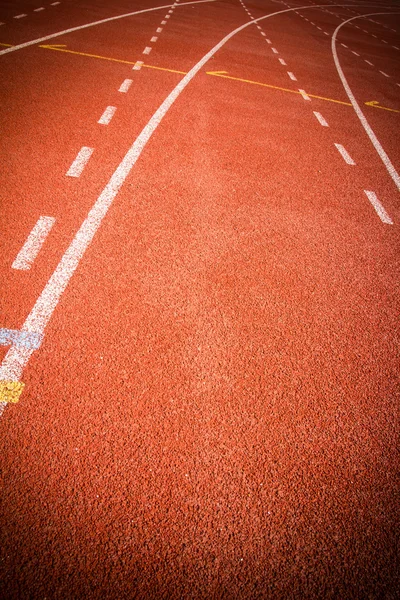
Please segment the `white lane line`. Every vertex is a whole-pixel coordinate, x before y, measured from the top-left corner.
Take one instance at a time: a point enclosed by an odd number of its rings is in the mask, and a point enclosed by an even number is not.
[[[359,57],[360,55],[355,51],[351,51],[353,54]]]
[[[94,150],[93,148],[87,147],[82,147],[74,161],[71,165],[69,169],[66,174],[66,176],[75,177],[79,177],[91,156]]]
[[[159,27],[156,29],[156,33],[161,33],[163,29],[162,27]]]
[[[161,20],[161,25],[166,25],[167,23],[167,21],[163,20],[162,22]]]
[[[364,59],[366,63],[370,65],[370,66],[374,66],[374,64],[368,60],[366,59]]]
[[[388,44],[388,42],[387,41],[382,39],[381,41],[386,44]]]
[[[262,31],[261,34],[262,36],[266,37],[266,33]]]
[[[158,38],[157,36],[153,36],[150,41],[153,43],[157,42]]]
[[[27,14],[20,14],[15,16],[14,15],[14,19],[19,19],[23,18],[27,16]]]
[[[356,164],[351,157],[343,145],[336,143],[335,142],[335,146],[347,164],[351,165],[355,165]]]
[[[329,127],[328,123],[327,122],[323,116],[318,112],[317,111],[313,111],[313,112],[315,116],[319,122],[323,127]]]
[[[38,333],[7,329],[2,327],[0,330],[0,345],[7,346],[12,344],[18,347],[22,348],[26,348],[30,349],[35,350],[39,348],[41,344],[43,339],[43,335]]]
[[[329,36],[329,33],[324,31],[323,33],[328,36]]]
[[[288,71],[287,73],[291,80],[296,81],[297,81],[297,79],[293,73]]]
[[[121,85],[118,91],[123,93],[127,93],[133,81],[134,80],[129,79],[125,79],[123,83]]]
[[[266,38],[266,42],[269,44],[272,44],[272,41],[270,39]]]
[[[278,50],[276,48],[272,47],[271,49],[274,54],[278,54]]]
[[[341,46],[347,49],[348,47],[346,44],[342,43],[341,42]]]
[[[393,48],[397,50],[399,50],[399,47],[393,45],[392,48]]]
[[[262,30],[261,26],[257,25],[257,28],[261,31]]]
[[[34,8],[34,12],[39,12],[45,10],[45,9],[44,7],[40,7],[35,9]]]
[[[376,195],[373,191],[365,190],[364,191],[375,210],[382,222],[388,224],[393,225],[393,222],[383,206],[378,199]]]
[[[164,15],[166,16],[163,18],[168,19],[170,18],[170,15],[166,14],[168,15]]]
[[[108,106],[103,113],[97,123],[105,125],[109,124],[116,111],[116,107],[112,106]]]
[[[194,77],[214,55],[219,50],[235,35],[247,27],[251,23],[246,23],[227,35],[202,58],[181,80],[156,111],[130,148],[90,211],[37,300],[21,329],[25,331],[34,331],[43,333],[58,303],[70,280],[119,191],[151,137],[174,102]],[[32,349],[23,349],[12,346],[8,351],[0,366],[0,381],[19,381],[30,358],[33,353]],[[264,20],[290,11],[293,9],[284,9],[257,19]],[[7,402],[0,402],[0,413],[6,406]]]
[[[144,64],[143,61],[136,61],[135,65],[132,68],[132,70],[140,70],[143,64]]]
[[[59,3],[61,2],[57,1],[50,4],[53,6],[55,6],[61,4]]]
[[[287,66],[287,64],[283,58],[279,58],[279,62],[284,66]]]
[[[331,46],[336,68],[347,95],[361,123],[371,142],[386,168],[388,173],[400,192],[400,177],[390,159],[386,153],[368,122],[353,94],[342,69],[339,60],[336,48],[336,38],[341,28],[349,22],[358,17],[354,17],[341,23],[336,29],[332,37],[332,41]],[[376,13],[379,14],[391,14],[389,13]]]
[[[172,8],[171,10],[168,11],[169,14],[172,14],[174,12]]]
[[[23,246],[12,264],[12,269],[24,270],[28,270],[34,261],[54,224],[55,218],[51,217],[41,216],[33,228]]]
[[[150,53],[152,49],[151,47],[147,47],[143,50],[143,54],[147,54],[146,55],[150,54]]]
[[[382,71],[379,71],[382,75],[388,78],[391,76],[386,73]]]
[[[303,89],[299,89],[299,91],[303,98],[308,101],[311,101],[310,97],[308,95]]]
[[[172,5],[165,5],[152,8],[144,9],[111,17],[97,21],[95,21],[82,25],[61,31],[20,44],[0,50],[0,55],[2,55],[20,50],[61,36],[70,33],[110,22],[144,13],[161,10],[167,8]],[[192,5],[193,4],[214,2],[217,0],[193,0],[193,1],[181,3],[180,6]]]

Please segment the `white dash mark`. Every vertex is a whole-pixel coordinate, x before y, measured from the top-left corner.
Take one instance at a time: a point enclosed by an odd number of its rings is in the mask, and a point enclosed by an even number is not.
[[[353,54],[359,57],[360,56],[357,52],[353,51],[352,52]]]
[[[163,18],[168,19],[170,18],[170,15],[166,14],[168,15],[164,15],[166,16]]]
[[[382,39],[381,41],[386,44],[388,44],[388,42],[387,41]]]
[[[55,221],[56,218],[41,216],[30,233],[25,243],[12,264],[12,269],[25,270],[29,270],[39,252]]]
[[[393,222],[373,191],[364,190],[365,193],[375,210],[382,222],[388,224],[393,225]]]
[[[60,2],[59,1],[51,3],[52,6],[55,6],[60,4]]]
[[[335,146],[347,164],[351,165],[355,165],[356,164],[351,157],[343,145],[335,143]]]
[[[324,127],[330,127],[325,119],[319,112],[313,111],[313,112],[320,124]]]
[[[323,33],[328,36],[329,36],[329,33],[324,31]]]
[[[261,29],[261,26],[257,25],[257,27],[261,32],[262,27]]]
[[[342,47],[347,48],[349,47],[343,43],[341,43]]]
[[[370,66],[374,66],[373,63],[366,59],[364,59],[366,63],[370,65]]]
[[[291,80],[296,81],[297,81],[297,79],[293,73],[288,71],[287,73]]]
[[[267,38],[266,37],[266,41],[268,44],[272,44],[271,40]]]
[[[140,70],[143,64],[144,64],[143,61],[137,61],[133,67],[132,66],[132,70]]]
[[[261,34],[262,36],[266,37],[266,33],[262,31]]]
[[[303,89],[299,89],[299,91],[303,98],[304,99],[308,101],[311,101],[310,97],[308,95]]]
[[[161,33],[163,29],[162,27],[159,27],[156,29],[156,33]]]
[[[173,9],[172,9],[167,12],[170,14],[174,13],[173,12]]]
[[[23,18],[27,16],[27,14],[22,14],[14,16],[14,19],[19,19]]]
[[[391,47],[397,50],[399,50],[399,47],[395,46],[393,46]]]
[[[147,54],[146,55],[150,54],[150,53],[152,49],[151,47],[146,47],[143,52],[143,54]]]
[[[158,38],[157,36],[153,36],[150,41],[153,43],[157,42]]]
[[[396,83],[396,85],[400,87],[400,83]]]
[[[382,71],[379,71],[382,75],[388,78],[391,76],[386,73]]]
[[[272,47],[272,51],[274,54],[278,54],[278,52],[276,48]]]
[[[116,107],[112,106],[108,106],[103,113],[97,123],[105,125],[109,124],[116,111]]]
[[[82,147],[73,163],[72,164],[66,174],[66,176],[75,177],[79,177],[87,163],[92,154],[95,149],[87,147]]]
[[[162,21],[161,22],[162,25],[166,25],[167,23],[168,22],[164,20]]]
[[[45,8],[43,7],[39,7],[41,8],[34,9],[34,12],[39,12],[45,10]]]
[[[121,85],[118,91],[124,93],[128,92],[129,89],[133,81],[130,79],[125,79],[123,83]]]
[[[282,65],[287,66],[287,65],[284,59],[283,58],[279,58],[279,61]]]

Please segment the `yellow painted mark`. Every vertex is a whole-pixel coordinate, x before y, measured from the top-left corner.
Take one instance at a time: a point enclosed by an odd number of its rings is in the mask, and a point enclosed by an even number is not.
[[[375,108],[379,108],[385,110],[393,112],[400,113],[400,110],[398,110],[381,106],[379,103],[379,101],[368,101],[370,102],[365,102],[365,103],[366,106],[370,106]]]
[[[11,47],[14,46],[10,44],[0,43],[0,46],[9,47]]]
[[[23,390],[25,386],[24,382],[14,381],[0,381],[0,402],[7,403],[17,403]]]
[[[120,63],[124,64],[135,65],[137,61],[131,61],[98,55],[87,53],[80,52],[69,50],[64,46],[52,45],[40,45],[39,47],[44,49],[57,51],[70,54],[86,57],[104,60],[114,62]],[[181,74],[185,75],[187,73],[182,71],[159,67],[143,64],[141,68],[147,68],[169,72]]]

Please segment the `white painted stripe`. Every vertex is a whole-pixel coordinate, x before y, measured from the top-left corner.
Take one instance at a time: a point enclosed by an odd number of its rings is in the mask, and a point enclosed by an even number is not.
[[[329,33],[324,31],[323,33],[328,36],[329,36]]]
[[[388,44],[388,42],[387,41],[382,39],[381,41],[386,44]]]
[[[20,50],[24,48],[44,42],[61,36],[70,33],[117,20],[144,13],[161,10],[167,8],[172,5],[165,5],[141,10],[96,21],[61,31],[17,45],[0,50],[0,55],[2,55]],[[217,0],[191,0],[193,1],[181,3],[180,6],[192,5],[193,4],[214,2]]]
[[[121,85],[118,91],[124,93],[128,92],[129,89],[133,81],[134,80],[129,79],[125,79],[123,83]]]
[[[55,6],[61,4],[59,3],[61,2],[57,1],[50,4],[53,6]]]
[[[27,14],[20,14],[15,16],[14,15],[14,19],[19,19],[23,18],[27,16]]]
[[[391,161],[378,140],[355,98],[344,74],[339,61],[336,49],[336,40],[339,30],[350,21],[359,17],[354,17],[339,24],[332,37],[332,51],[336,68],[348,97],[362,125],[370,140],[386,168],[397,188],[400,192],[400,177]],[[391,14],[389,13],[377,13],[380,14]]]
[[[73,163],[72,164],[66,174],[66,176],[75,177],[79,177],[87,163],[92,154],[95,149],[88,147],[82,147]]]
[[[147,47],[143,50],[143,54],[147,54],[146,55],[150,54],[150,53],[152,49],[151,47]]]
[[[159,27],[156,29],[156,33],[161,33],[163,29],[162,27]]]
[[[34,12],[39,12],[45,10],[45,8],[43,7],[39,7],[41,8],[34,9]]]
[[[170,15],[166,14],[168,15],[164,15],[166,16],[163,18],[168,19],[170,18]]]
[[[343,145],[336,143],[335,142],[335,146],[347,164],[351,165],[355,165],[356,164],[350,156],[346,149],[345,149]]]
[[[100,124],[106,125],[109,124],[116,111],[116,107],[112,106],[108,106],[103,113],[98,122]]]
[[[150,41],[153,43],[157,42],[158,38],[157,36],[153,36]]]
[[[162,25],[166,25],[167,23],[168,22],[164,20],[162,21],[161,22]]]
[[[262,31],[261,34],[261,35],[265,37],[266,35],[266,33]]]
[[[307,94],[303,89],[299,89],[299,91],[303,98],[308,101],[311,101],[310,97]]]
[[[313,111],[314,114],[321,125],[325,127],[329,127],[329,126],[327,122],[323,116],[318,112],[317,111]]]
[[[375,210],[382,222],[388,224],[393,225],[393,222],[383,206],[378,199],[376,195],[373,191],[364,190],[364,191]]]
[[[282,65],[287,66],[287,65],[284,59],[283,58],[279,58],[279,61]]]
[[[359,57],[360,56],[356,51],[352,51],[353,54]]]
[[[268,44],[272,44],[271,40],[267,38],[266,41]]]
[[[132,70],[140,70],[143,64],[144,64],[143,61],[136,61],[135,65],[132,68]]]
[[[22,330],[43,333],[65,289],[112,203],[152,135],[172,105],[193,78],[215,54],[222,47],[235,35],[247,27],[251,23],[246,23],[227,35],[198,62],[183,78],[159,107],[133,144],[114,173],[87,216],[39,297],[23,325]],[[19,381],[26,366],[33,352],[31,349],[23,349],[12,346],[7,353],[0,366],[0,380],[13,381]],[[284,9],[257,19],[262,20],[292,11],[292,9]],[[6,403],[0,403],[0,407],[5,408]]]
[[[341,46],[345,48],[348,48],[348,46],[343,43],[341,43]]]
[[[30,233],[25,243],[12,264],[12,269],[24,270],[28,270],[34,261],[54,224],[56,218],[41,216]]]
[[[397,50],[399,50],[399,47],[395,46],[393,46],[391,47]]]
[[[374,66],[373,63],[366,59],[365,58],[365,62],[371,66]]]
[[[379,71],[382,75],[388,78],[391,76],[386,73],[382,71]]]
[[[172,14],[174,12],[172,8],[171,10],[168,11],[169,14]]]
[[[257,25],[257,28],[261,31],[262,30],[261,26]]]
[[[0,345],[7,346],[12,344],[20,348],[25,348],[35,350],[39,348],[42,342],[43,338],[43,334],[33,332],[29,332],[2,328],[0,330]]]
[[[278,52],[276,48],[272,47],[271,49],[273,53],[278,54]]]
[[[297,81],[297,79],[293,73],[288,71],[287,73],[291,80],[296,81]]]

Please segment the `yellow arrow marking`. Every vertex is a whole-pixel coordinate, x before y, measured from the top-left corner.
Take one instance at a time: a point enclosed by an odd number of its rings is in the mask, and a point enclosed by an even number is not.
[[[379,108],[385,110],[393,112],[400,113],[400,110],[398,110],[381,106],[379,103],[379,101],[368,101],[370,102],[365,102],[365,105],[370,106],[375,108]]]
[[[4,381],[0,381],[0,402],[7,403],[17,403],[22,392],[25,386],[25,384],[21,382],[15,381],[6,381],[2,380]]]
[[[71,54],[80,56],[94,58],[114,62],[132,65],[135,65],[137,61],[130,61],[97,55],[69,50],[64,47],[62,47],[55,45],[41,45],[38,47],[45,49],[57,51]],[[181,74],[186,74],[186,72],[143,64],[141,68],[147,68],[164,71]]]

